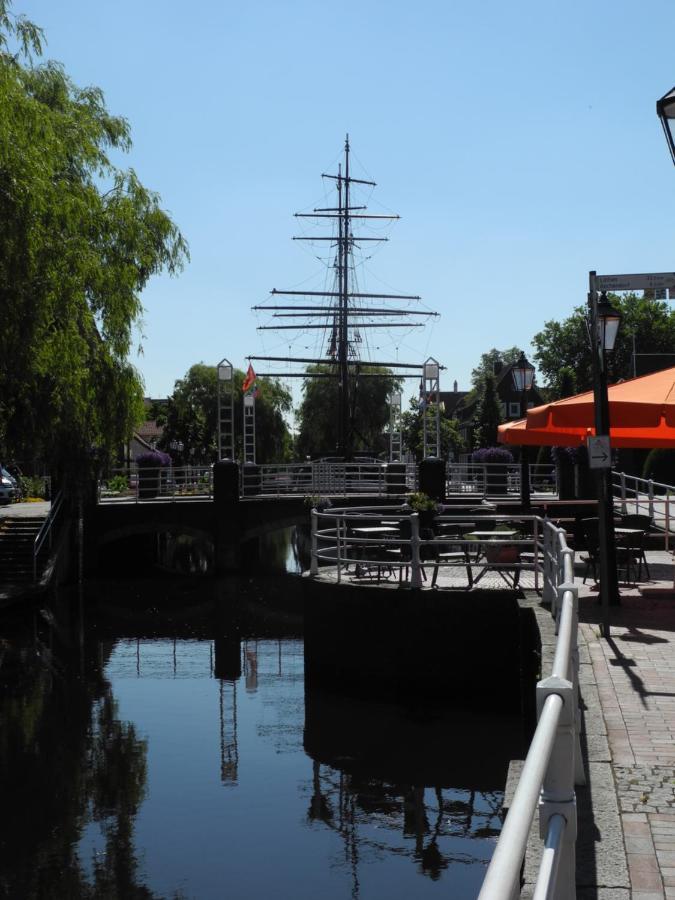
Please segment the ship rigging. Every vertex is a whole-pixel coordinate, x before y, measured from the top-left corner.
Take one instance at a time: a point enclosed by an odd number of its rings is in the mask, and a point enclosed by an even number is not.
[[[353,416],[356,385],[361,377],[419,378],[423,364],[363,359],[360,350],[364,329],[421,328],[425,323],[410,320],[414,317],[430,318],[439,314],[430,310],[405,308],[405,303],[422,300],[419,296],[389,293],[368,293],[358,290],[355,273],[354,252],[362,243],[388,241],[386,236],[353,234],[353,224],[387,223],[398,220],[398,214],[369,214],[366,205],[353,205],[353,186],[375,188],[375,182],[354,177],[350,171],[350,142],[346,135],[343,161],[339,164],[337,174],[321,175],[334,183],[338,199],[335,206],[315,207],[312,211],[294,214],[298,219],[330,220],[334,228],[331,235],[299,235],[293,240],[329,242],[336,255],[331,258],[334,280],[331,290],[271,290],[271,298],[290,298],[286,305],[275,302],[254,306],[254,310],[270,314],[273,324],[257,326],[259,331],[323,331],[326,337],[324,357],[286,356],[248,356],[249,361],[277,362],[322,367],[319,371],[266,372],[269,377],[336,378],[338,383],[338,454],[346,459],[351,459],[353,440]],[[322,298],[325,302],[319,305],[307,302],[309,298]],[[397,301],[397,306],[389,307],[386,301]],[[299,320],[281,323],[277,320]]]

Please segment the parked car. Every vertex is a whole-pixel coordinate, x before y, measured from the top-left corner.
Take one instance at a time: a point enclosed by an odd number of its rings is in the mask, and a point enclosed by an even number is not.
[[[0,468],[0,503],[11,503],[19,494],[19,487],[16,479],[4,468]]]

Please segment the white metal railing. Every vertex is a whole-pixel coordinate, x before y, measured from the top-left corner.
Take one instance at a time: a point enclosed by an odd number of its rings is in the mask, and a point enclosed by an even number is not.
[[[479,895],[479,900],[514,900],[520,895],[520,873],[535,812],[539,809],[539,828],[544,847],[533,900],[573,900],[576,896],[575,870],[577,822],[575,784],[585,783],[581,753],[577,631],[578,627],[578,598],[574,580],[574,555],[567,545],[565,531],[544,521],[545,573],[544,597],[552,600],[552,612],[556,619],[557,640],[551,675],[537,684],[538,724],[509,810]]]
[[[56,529],[60,526],[60,522],[62,511],[64,504],[62,492],[59,492],[56,497],[52,500],[50,510],[34,540],[33,544],[32,567],[33,581],[36,582],[38,578],[40,555],[46,547],[51,550]]]
[[[487,496],[510,494],[520,495],[521,468],[519,463],[500,464],[496,463],[449,463],[447,467],[446,494],[466,493]],[[558,490],[556,468],[553,464],[529,464],[530,488],[532,493],[556,495]]]
[[[645,479],[612,470],[612,479],[614,503],[622,515],[635,514],[648,516],[656,526],[663,529],[665,550],[669,550],[670,527],[675,510],[671,504],[675,502],[675,487],[649,479]]]
[[[213,470],[211,466],[159,467],[139,467],[135,465],[129,468],[112,469],[98,484],[98,501],[104,503],[125,502],[159,498],[172,500],[211,497],[213,490]]]
[[[397,464],[396,470],[383,463],[354,463],[309,461],[305,463],[285,464],[244,465],[240,467],[240,488],[243,496],[259,495],[276,496],[289,494],[322,495],[347,495],[363,493],[373,496],[383,496],[389,493],[403,494],[415,489],[417,476],[415,464]]]
[[[310,575],[317,576],[320,564],[335,566],[337,582],[341,582],[343,573],[353,568],[355,573],[391,569],[409,573],[409,587],[420,588],[426,576],[426,567],[437,571],[445,567],[503,571],[516,573],[526,569],[534,572],[534,590],[543,586],[544,563],[546,556],[543,540],[543,518],[530,515],[518,516],[517,530],[523,533],[519,538],[511,533],[500,538],[500,527],[507,526],[512,517],[490,513],[488,507],[479,511],[473,506],[451,505],[433,516],[433,523],[407,506],[396,506],[333,508],[321,511],[313,510],[311,534],[312,545]],[[490,537],[480,538],[473,535],[482,522],[490,532]],[[459,557],[444,557],[443,550],[449,546],[460,553]],[[515,557],[500,559],[500,552],[515,550]],[[480,549],[486,551],[485,558],[478,559]],[[473,585],[473,574],[469,586]]]

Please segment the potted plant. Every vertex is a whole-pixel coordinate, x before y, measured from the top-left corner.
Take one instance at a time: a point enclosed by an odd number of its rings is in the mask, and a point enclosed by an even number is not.
[[[420,527],[433,528],[434,518],[438,510],[437,502],[427,494],[423,492],[418,492],[411,494],[408,498],[408,504],[413,511],[419,514]]]
[[[479,448],[472,453],[471,459],[473,463],[486,466],[486,493],[497,494],[507,494],[507,481],[508,465],[514,461],[513,455],[506,448],[496,447]]]
[[[171,459],[168,454],[156,450],[140,454],[136,459],[138,470],[138,495],[140,499],[148,499],[158,496],[161,480],[161,469],[170,466]]]

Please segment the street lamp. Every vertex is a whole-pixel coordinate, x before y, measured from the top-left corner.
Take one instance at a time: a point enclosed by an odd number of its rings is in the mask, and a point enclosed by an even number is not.
[[[533,386],[535,369],[521,350],[520,358],[512,369],[515,386],[521,397],[521,418],[525,418],[527,414],[527,394]],[[520,455],[521,476],[520,480],[521,490],[521,504],[524,509],[530,509],[529,447],[522,445]]]
[[[662,124],[673,162],[675,163],[675,86],[665,95],[657,101],[656,107],[658,116]]]
[[[620,313],[611,306],[604,291],[598,299],[595,272],[589,272],[588,321],[592,355],[595,431],[596,437],[605,437],[609,443],[610,425],[607,377],[606,354],[613,351],[621,319]],[[609,612],[610,605],[619,605],[619,598],[615,546],[611,470],[610,466],[596,469],[596,488],[598,504],[598,525],[600,576],[600,591],[603,617],[602,632],[605,639],[610,637]]]

